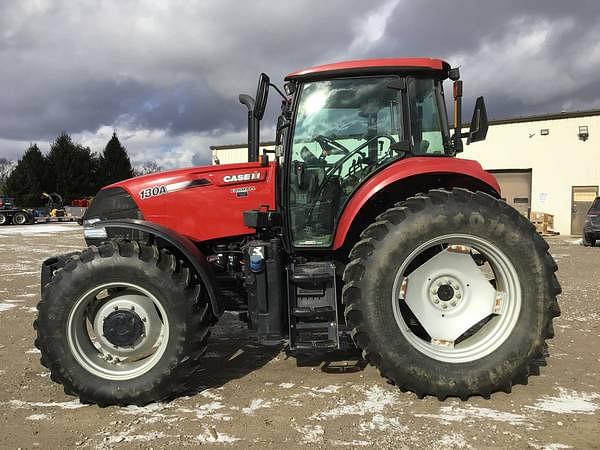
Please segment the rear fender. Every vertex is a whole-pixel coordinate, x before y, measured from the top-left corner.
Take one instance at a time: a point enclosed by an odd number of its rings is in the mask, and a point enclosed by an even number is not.
[[[409,196],[435,188],[442,188],[449,189],[457,187],[483,191],[495,196],[500,197],[500,188],[494,176],[483,169],[477,161],[446,157],[415,157],[394,163],[370,178],[354,193],[346,205],[338,223],[334,239],[333,250],[339,250],[348,239],[353,239],[373,220],[375,216],[391,206]]]
[[[93,224],[93,227],[112,229],[128,230],[146,233],[155,238],[159,238],[178,251],[181,255],[194,269],[198,275],[207,291],[213,312],[218,317],[221,315],[222,311],[215,292],[215,284],[214,275],[211,268],[208,264],[204,255],[196,245],[188,238],[174,231],[154,223],[136,219],[116,219],[112,220],[100,221]]]

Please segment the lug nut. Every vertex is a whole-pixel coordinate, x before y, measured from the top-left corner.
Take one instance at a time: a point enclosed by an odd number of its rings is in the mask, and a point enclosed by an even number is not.
[[[456,301],[452,301],[451,304],[452,306],[456,306],[457,302],[456,304]]]
[[[443,309],[447,309],[447,305],[448,304],[444,303],[441,305]]]
[[[439,301],[438,299],[434,299],[433,301],[436,305],[437,303],[438,305]]]
[[[454,296],[458,299],[459,299],[463,296],[459,293],[458,293]]]

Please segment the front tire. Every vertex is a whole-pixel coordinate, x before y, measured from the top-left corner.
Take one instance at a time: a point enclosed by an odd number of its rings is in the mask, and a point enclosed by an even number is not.
[[[91,246],[68,260],[62,269],[56,271],[51,281],[43,290],[42,300],[38,305],[39,315],[33,326],[37,329],[36,347],[41,351],[41,363],[50,370],[52,380],[62,384],[66,393],[79,396],[82,402],[95,403],[101,406],[134,404],[139,406],[171,398],[184,391],[206,347],[210,327],[214,322],[211,308],[206,293],[191,270],[166,250],[132,241],[111,241],[98,247]]]
[[[0,226],[3,225],[5,225],[7,222],[7,218],[5,214],[1,213],[0,214]]]
[[[472,395],[488,396],[497,391],[509,392],[514,384],[526,384],[529,375],[539,373],[539,366],[545,365],[545,339],[553,337],[552,319],[560,314],[556,299],[560,286],[554,274],[557,268],[545,242],[526,219],[505,203],[484,193],[455,189],[451,191],[436,190],[408,199],[383,213],[361,235],[362,240],[353,247],[344,275],[345,286],[342,294],[346,320],[352,328],[355,342],[367,360],[378,367],[381,373],[402,389],[415,392],[418,396],[433,395],[442,400],[451,395],[465,399]]]

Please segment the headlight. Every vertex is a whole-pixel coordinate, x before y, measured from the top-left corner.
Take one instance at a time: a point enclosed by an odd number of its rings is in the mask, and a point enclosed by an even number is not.
[[[100,219],[96,218],[84,220],[83,224],[84,230],[84,238],[88,239],[106,239],[108,236],[105,228],[98,226],[94,226],[95,223],[100,222]]]

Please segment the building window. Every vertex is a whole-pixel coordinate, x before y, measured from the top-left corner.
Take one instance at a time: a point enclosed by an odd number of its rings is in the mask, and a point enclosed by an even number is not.
[[[549,129],[541,129],[540,131],[540,135],[545,136],[549,135]]]
[[[588,126],[579,126],[578,138],[582,141],[586,141],[588,139],[589,135],[589,133]]]

